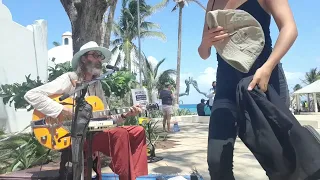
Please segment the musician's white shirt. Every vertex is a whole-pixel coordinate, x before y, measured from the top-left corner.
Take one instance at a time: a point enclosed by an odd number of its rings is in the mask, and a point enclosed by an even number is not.
[[[48,97],[55,94],[60,94],[71,93],[75,88],[73,85],[71,80],[78,79],[76,72],[67,72],[54,80],[41,86],[35,88],[27,92],[24,97],[26,101],[36,109],[42,113],[48,116],[55,118],[60,114],[64,106],[61,104]],[[94,95],[99,97],[103,102],[105,106],[105,109],[110,109],[106,101],[102,87],[101,83],[99,81],[89,86],[87,95]],[[111,117],[117,122],[115,123],[120,123],[125,120],[119,115],[115,115]]]

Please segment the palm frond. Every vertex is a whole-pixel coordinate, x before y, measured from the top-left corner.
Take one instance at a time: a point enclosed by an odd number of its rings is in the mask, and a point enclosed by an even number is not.
[[[119,46],[114,46],[112,50],[111,49],[111,54],[114,54],[119,48]]]
[[[54,41],[53,44],[55,46],[59,46],[62,45],[58,42]]]
[[[179,6],[180,5],[176,4],[171,11],[172,12],[176,10]]]
[[[169,4],[170,0],[162,0],[161,2],[153,6],[151,9],[152,12],[155,12],[164,8]]]
[[[121,62],[122,60],[120,52],[118,55],[115,63],[114,66],[118,66]]]
[[[199,2],[201,1],[195,0],[184,0],[187,2],[193,2],[197,4],[205,11],[206,11],[206,7]]]
[[[133,49],[135,57],[138,61],[136,62],[139,63],[139,57],[140,59],[139,55],[139,51],[137,46],[133,44]],[[141,52],[141,60],[143,64],[144,62],[144,60],[145,56],[143,52]],[[144,65],[143,66],[144,68]]]
[[[305,80],[303,82],[306,84],[310,84],[320,79],[320,72],[316,69],[318,68],[311,68],[309,72],[306,72],[305,76]]]
[[[159,29],[160,27],[160,25],[155,23],[144,21],[143,23],[142,21],[140,25],[141,29],[149,30],[150,29]]]
[[[118,46],[122,44],[123,43],[123,39],[121,38],[119,38],[114,40],[111,42],[112,47],[113,46]]]
[[[130,0],[122,0],[122,9],[126,8],[127,5]]]
[[[148,71],[152,72],[153,70],[152,64],[149,62],[145,55],[144,56],[145,66],[145,70]]]
[[[142,62],[144,62],[143,66],[143,70],[142,71],[144,76],[144,80],[147,81],[151,82],[155,79],[154,74],[153,68],[151,63],[148,60],[145,54],[143,52],[141,58],[142,58]],[[150,85],[150,83],[147,84]]]
[[[176,75],[177,73],[178,72],[174,69],[170,69],[163,71],[159,76],[159,78],[169,76],[171,77],[171,75]]]
[[[113,34],[117,37],[121,36],[123,33],[122,29],[118,23],[114,22],[112,22],[112,30]]]
[[[139,37],[143,38],[147,38],[145,37],[151,38],[155,38],[159,39],[163,41],[166,41],[166,37],[164,33],[155,31],[144,31],[140,34],[141,36]]]
[[[155,78],[157,76],[160,65],[165,61],[165,58],[161,59],[163,60],[160,60],[154,68],[154,72]]]

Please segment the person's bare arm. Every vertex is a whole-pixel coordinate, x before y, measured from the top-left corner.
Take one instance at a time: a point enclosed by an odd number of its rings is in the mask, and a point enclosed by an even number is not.
[[[220,43],[220,41],[228,37],[230,35],[225,31],[224,31],[223,27],[220,26],[212,28],[209,29],[209,28],[206,22],[206,17],[208,12],[213,10],[213,4],[215,0],[209,0],[207,6],[206,14],[205,15],[203,32],[202,36],[202,40],[200,45],[198,48],[198,52],[201,58],[205,60],[206,59],[210,57],[211,53],[211,47],[216,44]]]
[[[264,92],[266,92],[268,87],[269,80],[273,70],[283,57],[288,51],[294,42],[298,34],[295,22],[287,0],[265,0],[265,5],[267,9],[271,13],[274,18],[280,32],[273,51],[266,62],[265,62],[263,66],[256,71],[254,76],[248,87],[249,92],[257,85],[258,85],[260,89]]]
[[[200,47],[199,45],[198,52],[199,54],[202,59],[208,59],[206,58],[210,57],[211,53],[211,47],[205,47],[201,41]],[[204,24],[202,38],[203,40],[205,32],[208,30],[208,24],[207,26],[206,19],[207,13],[211,10],[213,3],[214,0],[209,0],[207,4],[207,7],[204,20]]]
[[[69,75],[69,73],[65,73],[54,80],[45,84],[30,90],[24,95],[25,100],[36,109],[42,113],[50,117],[57,118],[63,110],[68,111],[69,111],[66,107],[50,98],[49,97],[49,96],[54,95],[61,95],[70,91],[73,85],[72,86],[71,78]]]
[[[271,70],[273,70],[275,66],[279,63],[282,57],[286,54],[293,44],[296,39],[298,35],[297,27],[296,26],[292,12],[288,3],[288,0],[265,0],[265,4],[268,9],[271,13],[274,18],[280,32],[277,40],[274,47],[273,51],[264,65],[266,67]]]

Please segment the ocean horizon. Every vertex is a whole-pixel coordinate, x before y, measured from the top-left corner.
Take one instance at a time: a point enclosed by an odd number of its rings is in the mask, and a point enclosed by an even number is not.
[[[179,104],[179,109],[186,109],[190,111],[190,112],[197,113],[197,107],[196,109],[197,104]]]

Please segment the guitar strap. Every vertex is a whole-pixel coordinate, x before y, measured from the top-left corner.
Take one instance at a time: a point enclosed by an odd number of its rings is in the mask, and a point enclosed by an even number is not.
[[[92,179],[90,174],[89,176],[84,174],[84,158],[85,158],[92,155],[93,154],[89,154],[84,157],[83,155],[84,137],[86,136],[87,132],[87,128],[90,121],[93,117],[93,110],[91,105],[89,104],[84,100],[83,102],[77,102],[77,106],[76,107],[75,112],[76,121],[71,128],[72,152],[72,161],[73,179],[79,180],[84,177],[86,177]],[[98,169],[99,165],[98,164],[99,152],[98,155],[93,161],[92,167],[93,169],[96,173],[96,178],[94,179],[101,179],[102,177],[99,170]],[[88,93],[89,97],[91,95],[90,90],[90,86],[86,89],[82,91],[84,92],[79,96],[86,96],[83,93]],[[111,145],[110,132],[108,131],[109,150],[110,154],[112,154],[111,149]],[[97,97],[97,87],[95,83],[93,87],[94,91],[94,93]],[[114,161],[111,161],[113,168],[114,170],[115,168],[113,162]],[[116,175],[114,173],[114,179],[116,179]]]
[[[97,152],[97,155],[93,161],[92,167],[96,174],[96,175],[95,179],[97,180],[102,179],[102,175],[100,169],[99,171],[99,166],[101,166],[97,163],[100,163],[98,159],[100,158],[100,152]],[[101,87],[102,86],[97,86],[97,85],[95,82],[93,85],[94,95],[97,96],[97,87]],[[111,155],[112,153],[111,154],[110,140],[110,133],[111,132],[107,131],[108,135],[109,147],[109,151]],[[89,96],[91,95],[90,90],[91,90],[89,85],[88,91],[87,91]],[[113,168],[114,170],[114,166],[113,161],[111,161]],[[92,154],[90,155],[89,156],[92,156],[93,153],[95,153],[95,152],[91,152]],[[116,178],[115,175],[114,178]],[[86,155],[87,156],[88,158],[88,155]],[[99,95],[98,97],[100,97]]]
[[[102,172],[99,170],[100,164],[97,164],[102,162],[99,162],[100,154],[100,152],[97,152],[97,156],[95,158],[92,163],[92,169],[95,171],[96,175],[95,179],[98,180],[102,178],[102,174],[99,174]],[[97,82],[93,84],[94,94],[96,97],[97,95],[97,87],[96,89],[97,85],[96,87]],[[91,156],[96,152],[91,152],[92,154],[86,155],[87,157]],[[88,93],[89,97],[91,95],[90,90],[91,89],[88,89]],[[109,136],[109,140],[110,142],[110,138]],[[90,177],[91,179],[91,176]]]
[[[77,105],[75,109],[75,119],[74,123],[72,123],[71,131],[72,151],[72,163],[73,179],[78,180],[82,179],[84,176],[84,170],[83,172],[84,164],[83,150],[84,144],[84,137],[86,137],[88,124],[93,115],[92,114],[92,106],[89,104],[82,98],[77,98]],[[83,91],[84,93],[87,91]],[[83,94],[80,96],[84,96]]]

